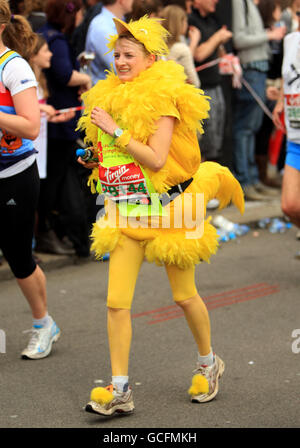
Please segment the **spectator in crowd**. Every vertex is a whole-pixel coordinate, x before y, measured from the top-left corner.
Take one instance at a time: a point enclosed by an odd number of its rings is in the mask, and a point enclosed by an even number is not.
[[[220,163],[232,170],[233,169],[232,152],[232,104],[233,98],[232,75],[228,74],[222,73],[221,80],[221,86],[225,102],[225,106],[226,112],[225,116],[224,131],[222,146],[220,152]],[[224,26],[229,30],[232,31],[232,0],[219,0],[216,6],[216,10],[214,14],[220,28]],[[224,45],[225,49],[227,53],[233,53],[232,39],[229,39]]]
[[[281,205],[283,211],[296,226],[300,228],[300,135],[299,104],[295,101],[290,101],[291,98],[299,98],[300,90],[300,59],[299,55],[300,41],[300,11],[298,17],[299,24],[298,31],[288,34],[284,39],[284,56],[282,68],[282,76],[283,80],[282,87],[278,100],[273,112],[274,122],[277,127],[281,126],[280,115],[284,109],[285,122],[287,134],[287,151],[284,169]],[[296,258],[300,259],[300,252],[297,252]]]
[[[38,35],[36,45],[33,50],[29,62],[38,82],[37,91],[41,116],[40,132],[38,137],[34,141],[34,146],[37,151],[38,149],[37,162],[39,174],[42,183],[47,176],[47,121],[54,123],[56,123],[70,120],[75,114],[73,111],[59,114],[57,114],[55,108],[49,104],[47,104],[49,93],[47,86],[47,81],[43,71],[51,66],[51,62],[52,54],[45,39],[42,35]]]
[[[270,178],[268,174],[269,157],[268,153],[270,136],[274,128],[274,125],[270,117],[264,114],[262,124],[256,135],[255,154],[256,152],[256,161],[258,169],[259,179],[262,183],[271,187],[281,187],[281,179],[276,176],[276,170]],[[283,52],[282,41],[269,41],[271,53],[269,63],[269,69],[267,74],[266,89],[266,106],[272,111],[279,96],[281,85],[281,71]],[[280,18],[282,13],[280,0],[271,1],[269,0],[260,0],[258,6],[263,22],[265,29],[271,29],[274,25],[279,24]],[[279,194],[273,191],[265,189],[265,192],[271,194]]]
[[[162,1],[158,0],[134,0],[132,9],[131,13],[127,14],[126,17],[129,20],[137,20],[145,15],[147,15],[150,17],[158,17],[163,7]]]
[[[73,50],[77,58],[85,49],[86,39],[89,26],[94,17],[99,14],[102,10],[103,4],[101,0],[85,0],[85,10],[82,22],[76,27],[74,31],[72,36],[71,43]]]
[[[25,8],[24,11],[24,15],[25,15],[33,30],[35,32],[40,28],[46,23],[46,15],[44,11],[45,1],[43,0],[25,0],[24,3]]]
[[[277,27],[266,30],[256,4],[251,0],[232,0],[233,12],[233,42],[243,69],[243,77],[265,103],[266,78],[269,67],[269,40],[275,40],[279,41],[284,37],[285,27]],[[271,198],[266,193],[266,186],[259,181],[258,171],[255,159],[255,137],[262,124],[263,116],[263,111],[249,91],[243,85],[241,89],[235,89],[233,107],[233,156],[235,173],[243,188],[246,200],[265,200]]]
[[[108,37],[116,33],[115,25],[112,19],[117,18],[124,19],[124,15],[131,12],[132,8],[133,0],[102,0],[103,6],[100,14],[95,17],[90,24],[88,31],[85,50],[88,52],[95,52],[95,58],[91,64],[92,81],[94,85],[98,80],[107,78],[105,71],[110,69],[114,61],[112,53],[107,53],[107,49],[106,45]]]
[[[85,258],[89,256],[89,247],[88,228],[80,176],[77,166],[75,150],[78,146],[77,141],[79,134],[75,131],[79,113],[70,120],[60,123],[48,123],[47,177],[42,186],[39,204],[39,223],[37,237],[37,251],[50,252],[64,254],[70,251],[57,237],[67,237],[73,243],[77,256]],[[53,55],[50,68],[45,70],[49,92],[48,103],[52,105],[56,110],[81,106],[80,95],[92,85],[89,75],[79,72],[79,64],[72,51],[69,40],[75,26],[77,14],[82,6],[81,0],[48,0],[45,8],[47,22],[40,30],[46,40]]]
[[[0,153],[0,247],[30,307],[33,318],[32,336],[27,347],[22,353],[23,358],[37,359],[47,357],[51,351],[52,345],[59,337],[60,330],[47,311],[47,303],[46,280],[44,273],[36,263],[32,253],[32,244],[35,215],[39,192],[39,179],[36,161],[36,152],[32,141],[38,136],[40,124],[40,114],[36,91],[37,83],[33,72],[28,64],[21,56],[28,58],[36,44],[36,37],[26,19],[19,15],[12,15],[7,0],[0,0],[0,65],[2,86],[0,94],[0,108],[1,112],[0,121],[1,134]]]
[[[76,113],[72,112],[61,114],[56,114],[55,108],[47,103],[47,100],[49,95],[46,78],[43,70],[50,67],[52,54],[49,49],[46,41],[42,35],[38,35],[36,44],[28,61],[36,77],[38,83],[37,92],[41,116],[40,123],[40,131],[38,137],[33,141],[34,147],[38,152],[36,159],[39,173],[41,189],[43,187],[43,183],[47,176],[47,121],[58,122],[67,121],[73,117]],[[37,212],[36,216],[35,233],[36,233],[39,220]],[[37,263],[39,263],[38,255],[34,254]],[[74,254],[74,250],[69,248],[70,254]],[[35,250],[36,240],[34,240],[33,247]]]
[[[289,0],[288,2],[288,6],[283,10],[282,15],[280,20],[283,21],[286,26],[287,30],[287,33],[293,32],[298,30],[298,18],[296,13],[300,10],[300,0]]]
[[[201,83],[201,87],[204,91],[211,99],[210,121],[209,119],[204,126],[205,132],[200,141],[201,152],[203,160],[219,160],[224,131],[225,113],[225,104],[221,84],[221,76],[217,64],[198,72]],[[223,45],[232,37],[232,33],[225,27],[220,28],[214,16],[214,14],[218,0],[195,0],[193,5],[192,12],[189,16],[189,24],[198,28],[201,33],[201,39],[200,44],[195,48],[194,56],[196,68],[203,64],[217,59],[223,51]]]
[[[168,37],[167,42],[169,49],[169,53],[167,58],[175,61],[184,67],[184,70],[187,77],[187,81],[197,87],[200,87],[200,81],[197,72],[196,73],[193,57],[194,51],[200,41],[201,35],[198,28],[191,26],[189,30],[189,47],[185,41],[185,36],[188,30],[188,22],[187,13],[180,7],[176,5],[169,5],[162,10],[160,16],[164,19],[163,26],[168,30],[170,34]]]

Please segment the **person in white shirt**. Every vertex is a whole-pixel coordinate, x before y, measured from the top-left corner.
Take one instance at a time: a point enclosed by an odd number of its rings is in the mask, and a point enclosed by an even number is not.
[[[32,253],[32,243],[35,214],[39,193],[39,178],[36,160],[36,151],[32,142],[38,135],[40,127],[40,113],[36,90],[37,84],[34,74],[29,65],[21,56],[28,57],[36,42],[36,37],[26,19],[20,15],[12,16],[7,0],[0,0],[0,217],[0,247],[30,307],[33,318],[32,336],[27,347],[22,353],[22,358],[39,359],[50,355],[53,343],[60,337],[60,330],[47,310],[46,278],[41,268],[37,265]]]
[[[281,206],[283,211],[296,226],[300,228],[300,61],[300,12],[298,16],[299,24],[298,30],[287,35],[284,39],[284,56],[282,68],[282,87],[279,98],[273,112],[273,116],[274,122],[277,127],[281,127],[280,114],[284,111],[285,122],[287,137],[286,157],[284,171],[282,190]],[[300,252],[297,252],[296,257],[300,259]]]
[[[91,63],[91,70],[93,86],[98,80],[102,80],[106,78],[106,70],[110,70],[114,62],[113,54],[107,52],[107,40],[109,36],[115,34],[116,30],[113,18],[118,18],[123,19],[125,14],[130,13],[132,9],[133,0],[104,0],[102,10],[92,21],[89,26],[86,42],[85,51],[88,52],[92,52],[95,54],[95,58]]]

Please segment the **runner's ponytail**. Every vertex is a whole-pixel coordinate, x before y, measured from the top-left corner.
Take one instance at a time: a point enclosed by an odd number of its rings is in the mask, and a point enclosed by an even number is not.
[[[19,15],[12,15],[11,12],[8,1],[6,0],[0,0],[0,24],[4,24],[6,25],[2,35],[2,39],[4,44],[9,48],[17,52],[23,57],[28,60],[31,55],[36,44],[37,39],[37,35],[33,32],[31,27],[28,21],[23,16]]]

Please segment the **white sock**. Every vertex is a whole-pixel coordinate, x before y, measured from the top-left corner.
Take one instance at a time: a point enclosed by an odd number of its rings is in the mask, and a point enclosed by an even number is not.
[[[211,350],[209,354],[205,356],[201,356],[198,352],[198,362],[202,365],[209,366],[213,364],[214,362],[214,354],[212,350]]]
[[[33,326],[39,328],[43,328],[47,327],[52,323],[52,319],[51,318],[48,314],[48,311],[45,316],[43,318],[39,319],[37,319],[33,318]]]
[[[126,392],[128,389],[128,383],[129,377],[127,376],[112,376],[112,383],[115,388],[119,391],[122,392]]]

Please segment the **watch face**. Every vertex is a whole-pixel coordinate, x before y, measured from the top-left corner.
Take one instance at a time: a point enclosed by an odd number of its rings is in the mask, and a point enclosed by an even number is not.
[[[114,132],[114,133],[117,139],[119,137],[123,134],[123,130],[121,128],[117,128]]]

